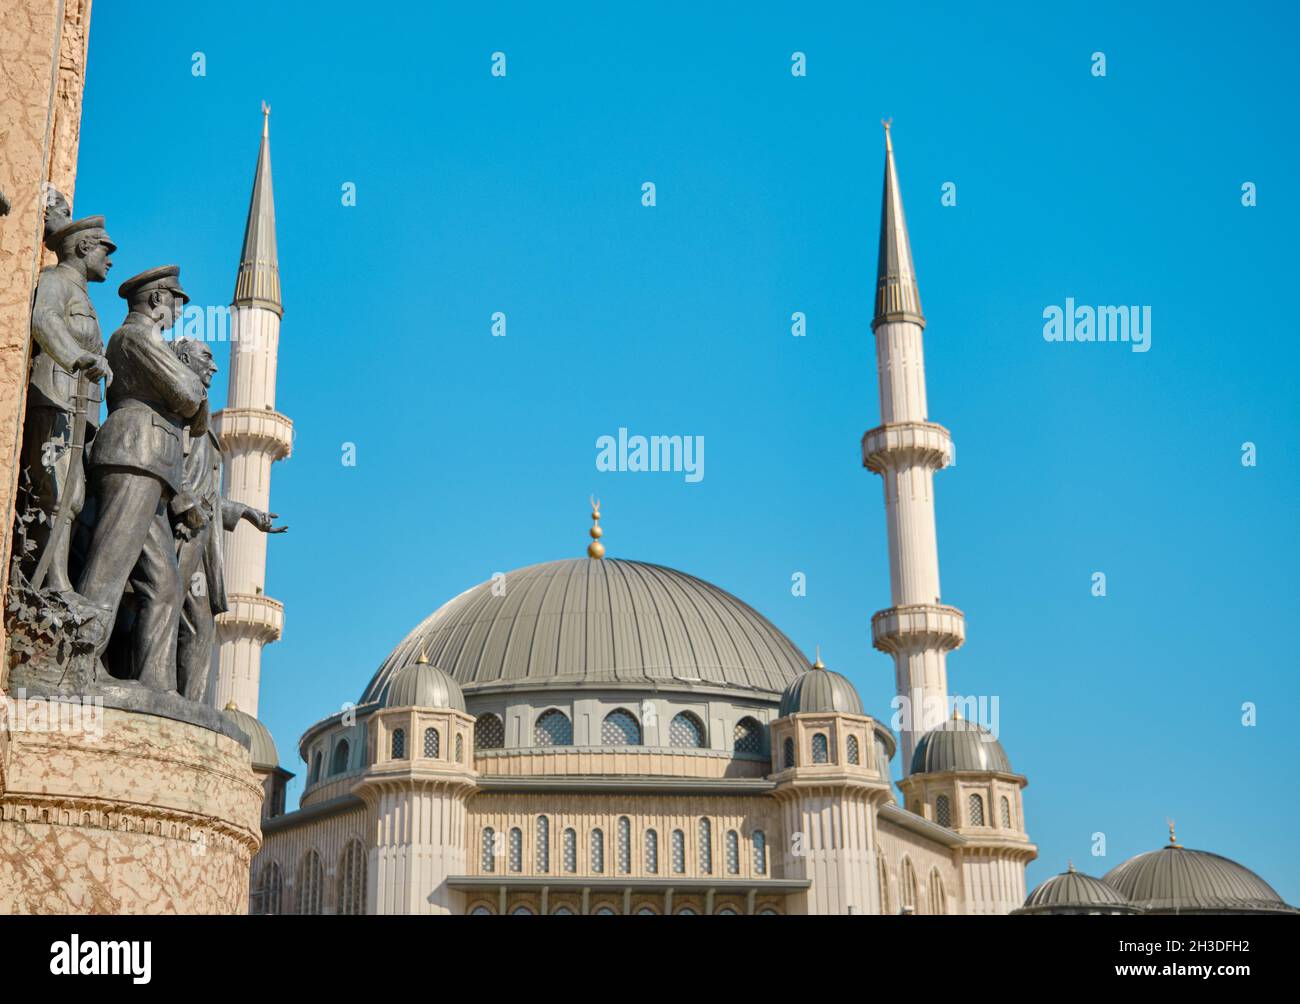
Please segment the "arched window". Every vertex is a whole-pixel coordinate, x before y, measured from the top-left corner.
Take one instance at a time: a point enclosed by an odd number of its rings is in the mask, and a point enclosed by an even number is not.
[[[765,833],[761,830],[754,830],[752,835],[753,865],[755,873],[760,875],[766,873],[766,866],[767,862]]]
[[[538,816],[536,824],[536,845],[535,852],[536,856],[535,869],[538,873],[549,873],[549,819],[545,816]]]
[[[829,758],[828,751],[828,741],[826,735],[822,733],[815,733],[812,737],[812,762],[815,764],[823,764],[828,763]]]
[[[299,864],[297,880],[297,914],[315,916],[321,913],[324,872],[320,857],[315,850],[309,850],[302,857]]]
[[[339,742],[334,749],[331,764],[331,775],[335,775],[343,773],[348,769],[349,755],[349,744],[345,738]]]
[[[642,745],[640,723],[631,712],[622,707],[609,713],[602,722],[601,739],[603,745]]]
[[[900,884],[901,906],[905,912],[915,912],[917,903],[917,883],[913,867],[910,858],[905,857],[902,862]]]
[[[795,743],[793,738],[785,738],[783,746],[783,769],[789,769],[795,767]]]
[[[604,870],[604,837],[602,829],[596,828],[591,831],[591,845],[590,849],[591,859],[591,871],[595,874],[602,874]]]
[[[405,758],[405,731],[401,728],[397,728],[392,732],[391,741],[391,758],[396,760]]]
[[[705,748],[705,732],[703,724],[697,716],[689,712],[679,712],[670,722],[669,731],[670,745],[674,747],[693,748]]]
[[[474,742],[475,750],[499,749],[504,747],[504,727],[501,717],[491,713],[486,713],[478,716],[475,723]]]
[[[699,839],[698,856],[700,871],[704,874],[712,874],[711,835],[711,821],[707,818],[701,818],[699,822],[699,830],[698,835]]]
[[[573,733],[571,720],[559,709],[550,709],[537,718],[534,728],[534,746],[573,746]]]
[[[552,915],[574,915],[573,910],[566,906],[561,905],[557,907],[552,911]]]
[[[520,828],[514,827],[509,832],[509,870],[514,873],[518,873],[522,871],[523,836]]]
[[[881,915],[887,915],[891,913],[888,870],[885,856],[878,847],[876,853],[877,864],[879,895],[879,907]]]
[[[495,872],[495,853],[496,847],[495,830],[491,827],[485,827],[482,832],[481,843],[481,870],[486,873]]]
[[[523,915],[530,916],[534,915],[534,911],[529,906],[520,904],[511,911],[511,915]]]
[[[946,902],[946,894],[942,879],[937,869],[932,869],[929,876],[928,883],[929,910],[932,915],[943,915],[947,913]]]
[[[684,906],[676,911],[676,915],[698,915],[696,910],[689,906]]]
[[[635,911],[635,915],[644,915],[657,916],[658,912],[653,908],[647,905],[643,905]]]
[[[951,827],[951,817],[950,802],[948,796],[944,795],[940,795],[936,798],[935,807],[935,821],[940,825],[946,827]]]
[[[716,915],[737,915],[736,910],[730,907],[724,907],[716,911]]]
[[[763,749],[763,727],[758,721],[751,717],[743,717],[735,725],[733,731],[733,748],[735,752],[750,754],[761,754]]]
[[[319,781],[321,776],[322,758],[322,753],[318,750],[314,753],[309,783],[315,783]]]
[[[618,821],[617,837],[618,843],[617,851],[618,855],[618,870],[620,874],[629,874],[631,869],[631,852],[630,819],[623,815]]]
[[[617,915],[616,911],[609,905],[601,905],[594,911],[594,915],[603,915],[608,916]]]
[[[1005,796],[1002,796],[1000,804],[1000,815],[1002,828],[1012,829],[1011,811],[1009,799]]]
[[[734,830],[729,830],[726,835],[725,852],[727,873],[734,875],[739,874],[739,840],[738,833]]]
[[[860,765],[860,754],[858,738],[854,735],[847,736],[847,762],[851,765]]]
[[[648,874],[658,874],[658,847],[657,832],[653,829],[648,829],[645,834],[645,869]]]
[[[685,874],[685,843],[684,832],[679,829],[674,829],[671,838],[672,872],[678,874]]]
[[[281,915],[282,908],[283,876],[279,865],[275,862],[269,862],[262,871],[258,897],[260,901],[258,912],[264,915]]]
[[[455,738],[455,758],[457,763],[464,763],[464,749],[463,736],[458,734]]]
[[[426,728],[424,733],[423,748],[423,754],[425,758],[435,759],[439,757],[440,753],[440,736],[437,728]]]
[[[347,845],[342,853],[338,876],[338,895],[337,899],[339,915],[362,915],[365,911],[366,883],[366,856],[360,840],[352,839]]]
[[[576,873],[577,852],[576,831],[571,828],[566,828],[563,835],[563,868],[566,873]]]
[[[492,909],[481,903],[474,906],[470,911],[470,915],[493,915]]]
[[[985,823],[984,810],[984,803],[982,797],[977,793],[972,793],[969,797],[969,825],[974,826],[983,826]]]

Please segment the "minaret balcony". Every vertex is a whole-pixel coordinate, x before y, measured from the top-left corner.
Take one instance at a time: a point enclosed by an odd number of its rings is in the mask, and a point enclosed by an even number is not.
[[[260,594],[231,593],[228,597],[228,610],[217,615],[217,622],[221,634],[227,637],[232,634],[247,636],[264,644],[272,643],[281,637],[284,619],[283,603]]]
[[[927,466],[936,471],[948,465],[952,460],[953,444],[949,431],[940,424],[927,422],[887,423],[867,432],[862,439],[863,465],[878,474],[911,466]]]
[[[877,612],[872,619],[873,647],[887,653],[911,650],[934,649],[951,652],[965,643],[964,614],[955,607],[933,604],[912,604],[893,607]]]
[[[233,449],[260,449],[270,454],[273,460],[284,459],[291,455],[293,438],[293,425],[289,418],[275,410],[244,408],[226,408],[213,415],[214,429],[227,447]]]

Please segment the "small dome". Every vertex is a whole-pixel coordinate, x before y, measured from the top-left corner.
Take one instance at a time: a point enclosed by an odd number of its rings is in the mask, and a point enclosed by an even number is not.
[[[914,749],[910,773],[936,773],[948,771],[974,771],[1012,773],[1010,761],[1001,745],[989,731],[978,724],[954,717],[924,734]]]
[[[418,661],[399,670],[391,679],[382,696],[382,706],[387,707],[404,707],[411,706],[465,711],[464,697],[460,686],[445,672],[424,661]]]
[[[1170,845],[1158,850],[1137,855],[1120,864],[1104,876],[1106,882],[1128,898],[1131,903],[1146,912],[1165,913],[1218,913],[1231,912],[1254,913],[1297,913],[1262,878],[1238,863],[1213,853]]]
[[[864,715],[860,698],[855,688],[847,678],[823,667],[819,659],[813,666],[793,680],[785,689],[781,698],[778,718],[797,713],[840,713],[856,715]]]
[[[255,769],[266,770],[278,768],[278,754],[270,732],[264,724],[254,717],[238,709],[233,703],[226,705],[224,714],[242,731],[249,737],[252,764]]]
[[[1118,891],[1101,879],[1078,872],[1071,866],[1067,871],[1047,879],[1032,891],[1022,907],[1012,912],[1018,914],[1049,914],[1061,912],[1138,913],[1137,909]]]

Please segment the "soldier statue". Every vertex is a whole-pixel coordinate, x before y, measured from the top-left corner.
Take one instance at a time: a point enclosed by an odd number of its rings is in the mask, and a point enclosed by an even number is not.
[[[130,634],[131,678],[156,691],[177,691],[176,657],[183,593],[168,505],[182,488],[184,477],[183,431],[188,424],[193,435],[204,435],[208,416],[206,387],[194,371],[181,363],[160,334],[174,323],[189,297],[180,286],[178,265],[154,268],[124,281],[118,292],[128,303],[128,315],[108,342],[107,359],[116,377],[108,389],[108,414],[98,434],[89,463],[91,485],[99,510],[78,590],[107,625],[112,625],[128,581],[134,594],[136,613]],[[101,656],[109,641],[107,629],[95,655]]]
[[[178,553],[179,572],[185,593],[179,632],[177,668],[179,690],[187,699],[204,702],[209,687],[216,614],[228,609],[222,550],[223,532],[235,529],[241,518],[264,533],[284,533],[288,528],[271,525],[278,514],[265,512],[244,504],[222,498],[223,446],[211,427],[194,434],[186,429],[183,489],[174,496],[169,506],[179,544]],[[197,375],[205,388],[209,386],[217,368],[208,345],[192,338],[176,339],[171,345],[179,361]]]
[[[43,516],[31,525],[30,534],[36,549],[23,558],[25,574],[35,589],[47,588],[73,603],[69,558],[73,524],[85,503],[84,447],[93,441],[99,420],[101,396],[99,381],[112,382],[112,370],[106,359],[98,319],[87,291],[87,283],[105,281],[116,246],[104,229],[104,217],[96,216],[72,221],[65,215],[66,203],[59,198],[47,214],[46,245],[57,255],[58,263],[44,269],[39,277],[30,324],[34,343],[24,427],[22,464],[31,480],[31,503]]]

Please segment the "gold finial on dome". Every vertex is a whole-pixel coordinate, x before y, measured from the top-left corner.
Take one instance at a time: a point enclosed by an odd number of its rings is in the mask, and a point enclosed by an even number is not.
[[[1167,822],[1169,830],[1169,843],[1167,846],[1171,848],[1181,848],[1181,846],[1177,840],[1175,830],[1175,822],[1171,819],[1167,818]]]
[[[429,661],[427,655],[427,647],[422,647],[419,655],[416,661],[416,664],[421,665],[428,664]]]
[[[1076,870],[1071,859],[1067,859],[1067,869],[1068,873],[1075,873]]]
[[[591,516],[593,524],[589,531],[592,541],[588,546],[587,551],[589,558],[596,559],[602,559],[606,551],[599,539],[604,535],[599,523],[601,518],[600,507],[600,501],[593,496],[589,499],[593,510]]]
[[[825,668],[820,655],[820,644],[815,647],[816,654],[815,661],[812,668],[817,669],[825,669]]]
[[[952,721],[961,720],[962,716],[961,716],[958,704],[956,701],[954,701],[952,711]]]
[[[231,699],[226,705],[224,710],[229,711],[234,711],[238,710],[236,703]]]

